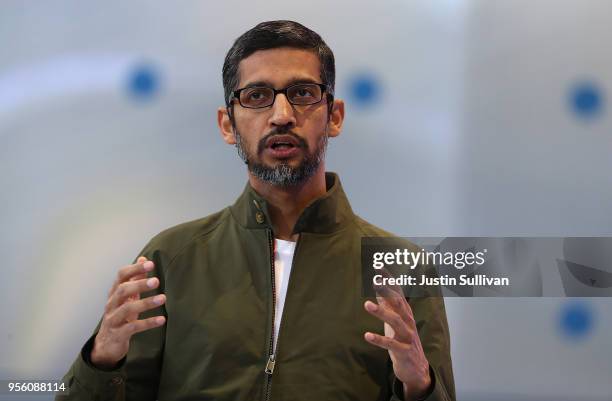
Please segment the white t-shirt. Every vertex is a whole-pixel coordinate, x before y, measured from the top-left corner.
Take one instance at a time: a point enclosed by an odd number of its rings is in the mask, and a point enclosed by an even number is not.
[[[284,305],[290,273],[296,242],[275,239],[274,259],[276,300],[275,311],[275,318],[274,327],[275,331],[273,348],[275,352]]]

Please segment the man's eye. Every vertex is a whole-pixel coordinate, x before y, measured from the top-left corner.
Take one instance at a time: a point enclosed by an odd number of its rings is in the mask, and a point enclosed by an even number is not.
[[[265,88],[250,88],[242,92],[240,97],[243,104],[248,106],[255,107],[262,107],[272,100],[273,93],[269,89]]]
[[[301,88],[296,91],[296,96],[300,97],[304,97],[313,96],[313,93],[309,90],[311,89]]]
[[[261,100],[265,95],[263,92],[259,91],[253,91],[248,94],[248,98],[252,100]]]

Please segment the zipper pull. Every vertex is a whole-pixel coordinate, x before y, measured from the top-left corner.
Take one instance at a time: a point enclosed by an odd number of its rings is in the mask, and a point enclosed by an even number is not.
[[[265,373],[269,375],[272,375],[275,365],[275,356],[274,354],[270,354],[265,369]]]

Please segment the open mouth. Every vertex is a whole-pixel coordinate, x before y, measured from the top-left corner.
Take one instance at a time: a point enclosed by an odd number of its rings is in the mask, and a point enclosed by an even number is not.
[[[298,141],[293,136],[289,135],[274,135],[268,139],[265,146],[274,150],[288,150],[294,148],[296,148],[300,146]]]
[[[294,147],[295,146],[289,143],[277,142],[279,143],[276,143],[272,144],[271,148],[275,150],[289,149]]]

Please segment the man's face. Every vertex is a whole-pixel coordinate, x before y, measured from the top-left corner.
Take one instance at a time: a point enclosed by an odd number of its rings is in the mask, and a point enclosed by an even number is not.
[[[265,108],[257,109],[244,108],[234,99],[233,111],[235,124],[233,133],[240,157],[248,164],[249,171],[262,181],[281,186],[288,186],[301,184],[309,178],[322,166],[329,133],[327,103],[326,93],[320,103],[309,105],[291,105],[284,94],[278,93],[273,105]],[[298,83],[321,83],[320,72],[320,62],[316,54],[306,50],[291,48],[277,48],[258,51],[241,61],[239,65],[239,88],[255,85],[259,86],[263,85],[279,89]],[[334,129],[333,136],[337,135]]]

